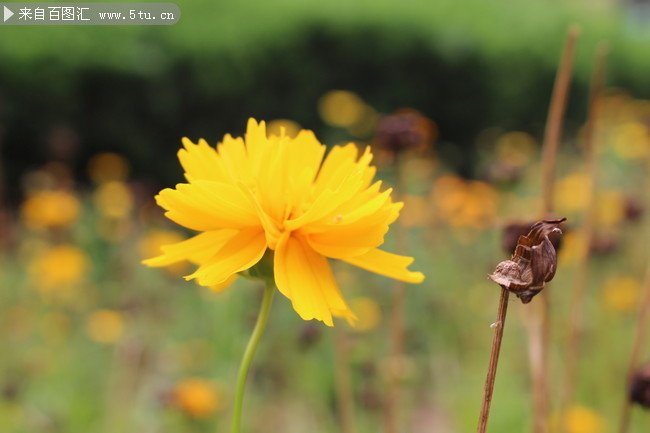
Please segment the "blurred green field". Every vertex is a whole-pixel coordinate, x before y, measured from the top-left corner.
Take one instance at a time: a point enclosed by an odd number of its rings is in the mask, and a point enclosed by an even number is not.
[[[551,304],[550,408],[553,431],[600,433],[617,431],[626,373],[647,264],[650,235],[650,90],[647,30],[631,22],[630,9],[607,2],[478,1],[380,1],[311,3],[289,0],[216,3],[198,0],[181,5],[181,23],[171,27],[74,28],[1,27],[0,36],[0,285],[0,433],[228,432],[237,368],[261,303],[262,285],[242,277],[221,294],[182,279],[193,267],[147,268],[140,262],[159,253],[160,246],[192,235],[165,219],[152,197],[183,177],[176,155],[182,135],[215,143],[226,132],[240,135],[250,115],[290,129],[310,128],[328,146],[349,141],[372,146],[379,176],[406,205],[387,237],[386,249],[393,252],[403,244],[427,278],[422,285],[410,285],[407,292],[405,354],[400,361],[400,432],[464,432],[476,429],[500,289],[485,276],[511,254],[502,248],[502,230],[510,221],[533,221],[541,215],[541,138],[554,74],[567,26],[577,22],[582,28],[555,189],[558,216],[568,216],[557,275],[546,290]],[[341,388],[349,374],[356,433],[384,431],[390,356],[390,311],[396,286],[392,280],[332,261],[339,286],[361,320],[356,329],[339,320],[334,328],[301,320],[287,299],[277,293],[268,326],[253,365],[244,407],[244,432],[340,432]],[[582,247],[581,233],[589,185],[582,151],[587,91],[594,48],[601,39],[610,42],[607,88],[598,137],[597,226],[589,267],[577,388],[568,418],[558,416],[563,379],[570,300]],[[526,320],[538,298],[526,306],[511,297],[488,432],[532,432],[531,388]],[[421,118],[423,146],[398,161],[381,146],[380,124],[386,116],[408,106]],[[648,432],[649,414],[635,407],[629,433]],[[405,178],[397,186],[397,169]]]
[[[47,187],[66,180],[62,167],[52,162],[26,176],[27,197],[10,228],[12,248],[4,250],[0,275],[2,282],[2,390],[0,422],[6,432],[166,431],[201,432],[228,430],[230,404],[236,370],[262,297],[259,284],[241,278],[228,290],[219,294],[180,279],[192,266],[166,270],[145,268],[139,261],[155,254],[157,246],[184,237],[152,203],[153,192],[129,176],[126,160],[110,153],[91,160],[88,175],[97,182],[89,187],[71,187],[54,194]],[[461,179],[442,166],[431,151],[409,157],[401,169],[408,175],[398,194],[407,202],[401,218],[416,268],[428,276],[423,284],[408,287],[406,353],[402,363],[401,419],[404,431],[470,431],[476,426],[499,289],[484,276],[509,255],[501,249],[501,228],[509,219],[531,220],[539,213],[539,144],[533,137],[517,132],[497,135],[482,148],[484,165],[519,164],[520,176],[514,180],[470,181]],[[388,318],[394,285],[390,280],[336,263],[335,270],[343,292],[361,319],[357,330],[340,321],[334,329],[301,320],[284,297],[278,295],[254,367],[245,406],[247,431],[338,432],[334,352],[342,354],[351,378],[358,432],[382,431],[388,359]],[[595,252],[590,268],[576,408],[579,423],[570,432],[614,431],[623,394],[623,382],[647,254],[648,213],[633,222],[625,218],[630,198],[647,209],[647,147],[631,145],[620,134],[646,112],[648,105],[622,95],[609,96],[607,126],[601,134],[597,240],[608,245]],[[564,238],[558,275],[549,287],[553,317],[551,373],[553,397],[559,393],[570,295],[575,269],[585,192],[582,156],[576,149],[563,148],[558,171],[557,213],[568,217],[571,229]],[[523,319],[532,308],[512,298],[490,423],[490,431],[529,431],[531,419],[527,342]],[[379,177],[394,183],[394,165],[383,163],[378,148]],[[646,431],[648,414],[635,413],[635,432]],[[389,235],[387,250],[394,250],[396,228]]]
[[[448,163],[455,158],[449,144],[458,145],[470,155],[452,162],[464,176],[476,176],[472,141],[483,128],[496,125],[540,135],[543,129],[549,95],[566,27],[575,22],[582,30],[576,62],[576,73],[565,125],[573,131],[583,122],[592,54],[598,41],[607,40],[612,48],[608,72],[611,82],[642,98],[649,96],[647,37],[642,14],[627,6],[604,2],[559,2],[550,8],[542,0],[513,1],[419,2],[347,2],[340,0],[322,3],[285,0],[269,2],[190,2],[181,6],[183,17],[177,25],[161,28],[130,26],[75,27],[74,32],[64,27],[4,27],[0,48],[0,78],[6,146],[5,155],[15,162],[4,169],[9,182],[18,182],[21,171],[48,158],[45,142],[50,130],[61,124],[72,128],[84,138],[75,169],[81,174],[84,162],[94,153],[109,150],[126,155],[140,174],[172,182],[173,164],[148,164],[161,150],[172,153],[178,136],[202,136],[216,140],[237,125],[244,125],[247,117],[292,119],[322,135],[329,131],[316,112],[314,101],[328,89],[351,89],[382,113],[409,106],[426,113],[442,126],[440,151]],[[33,151],[27,154],[13,143],[29,142]]]

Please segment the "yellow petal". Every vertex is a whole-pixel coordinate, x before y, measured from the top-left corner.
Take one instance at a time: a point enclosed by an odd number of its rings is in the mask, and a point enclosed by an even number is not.
[[[228,175],[221,159],[214,148],[210,147],[205,140],[201,139],[197,144],[192,143],[188,138],[183,138],[182,142],[185,148],[178,151],[179,160],[185,171],[185,175],[188,181],[197,180],[208,180],[220,182],[224,182],[228,181]]]
[[[260,223],[264,229],[268,245],[270,249],[274,250],[278,240],[281,235],[280,227],[272,217],[266,213],[261,204],[258,197],[248,188],[247,188],[242,184],[239,185],[247,195],[253,204],[260,220]]]
[[[384,236],[388,230],[388,225],[378,225],[367,227],[367,226],[360,230],[356,224],[336,227],[331,230],[324,232],[307,235],[308,243],[315,251],[324,256],[337,259],[359,256],[382,244],[384,240]]]
[[[156,197],[158,204],[168,211],[165,215],[170,219],[177,223],[193,230],[202,231],[216,230],[224,228],[238,228],[256,226],[260,224],[255,208],[246,194],[239,188],[228,184],[209,181],[196,181],[189,184],[178,184],[175,189],[165,189]]]
[[[306,234],[310,244],[317,252],[327,257],[341,259],[362,255],[370,250],[383,244],[385,234],[389,231],[389,226],[398,216],[401,203],[389,203],[388,196],[380,197],[380,201],[372,201],[347,214],[338,214],[325,224],[313,224],[305,227],[300,231]]]
[[[239,274],[233,274],[221,283],[216,284],[209,287],[211,291],[216,292],[214,293],[219,293],[225,290],[231,286],[237,278]]]
[[[264,121],[257,123],[252,117],[248,121],[245,136],[245,142],[248,155],[251,161],[258,162],[263,157],[270,146],[268,138],[267,139],[266,125]]]
[[[262,257],[267,247],[263,230],[260,228],[250,228],[242,230],[234,236],[227,242],[223,246],[214,256],[200,266],[198,270],[192,274],[184,278],[188,280],[196,278],[201,285],[210,287],[221,284],[235,273],[240,272],[249,268],[256,264]]]
[[[165,266],[185,260],[200,264],[206,261],[220,250],[223,245],[235,235],[238,234],[236,230],[227,230],[208,231],[183,241],[167,245],[161,247],[163,254],[143,261],[144,264],[156,267],[161,266]]]
[[[387,226],[396,220],[404,203],[392,203],[389,196],[390,190],[374,198],[364,203],[354,200],[350,200],[357,203],[354,207],[350,207],[346,204],[338,207],[330,214],[301,228],[301,232],[308,233],[319,233],[331,231],[341,227],[352,226],[356,226],[360,232],[366,227],[373,226],[379,224]]]
[[[392,192],[392,187],[383,192],[379,193],[382,183],[380,180],[370,187],[357,194],[351,199],[339,206],[336,210],[340,215],[344,215],[343,222],[348,223],[353,222],[363,217],[376,212],[383,207],[391,205],[390,195]]]
[[[225,168],[232,179],[240,180],[247,182],[251,177],[251,166],[250,162],[244,141],[241,137],[234,138],[228,134],[224,136],[223,141],[217,145],[217,150],[224,164]]]
[[[285,228],[290,231],[292,230],[296,230],[301,227],[324,218],[332,214],[338,203],[337,198],[338,191],[334,191],[326,190],[312,203],[307,211],[298,217],[285,222]]]
[[[373,158],[369,145],[357,162],[356,158],[358,151],[355,144],[351,143],[342,147],[338,146],[334,146],[325,159],[314,184],[314,192],[318,194],[326,189],[335,190],[345,183],[351,178],[359,177],[362,181],[358,183],[357,191],[368,187],[374,176],[376,168],[368,166]]]
[[[330,266],[326,258],[317,253],[299,236],[287,232],[279,239],[274,259],[274,271],[276,284],[281,293],[292,301],[293,307],[303,320],[316,319],[322,321],[328,326],[333,326],[332,315],[339,317],[344,317],[351,320],[356,318],[345,302],[337,286]]]
[[[355,144],[351,143],[344,146],[335,146],[331,148],[324,161],[314,184],[315,188],[315,193],[319,194],[326,189],[336,189],[332,186],[340,180],[341,169],[350,173],[351,169],[355,162],[358,155],[358,151]]]
[[[350,144],[344,147],[335,146],[327,157],[313,185],[311,193],[312,201],[308,207],[295,214],[293,219],[286,222],[285,226],[287,230],[295,230],[308,224],[318,223],[319,224],[326,223],[332,218],[336,216],[339,208],[345,208],[349,202],[357,200],[357,196],[361,194],[361,199],[366,200],[377,192],[373,189],[368,195],[361,192],[369,185],[374,173],[368,166],[372,156],[368,148],[357,163],[354,159],[357,153],[356,146]]]
[[[279,138],[274,136],[272,146],[268,148],[263,157],[263,161],[256,173],[257,181],[257,190],[260,203],[264,211],[276,221],[281,221],[284,219],[290,199],[288,192],[288,144],[290,140],[288,137]]]
[[[306,196],[313,183],[322,162],[326,147],[319,142],[312,131],[302,130],[290,144],[288,155],[289,166],[286,175],[290,182],[290,192],[292,196],[291,201],[294,203],[302,201]]]
[[[376,249],[374,249],[360,256],[351,258],[344,258],[342,260],[372,272],[399,280],[411,283],[421,283],[424,279],[424,275],[420,272],[413,272],[406,269],[414,260],[413,258],[404,256],[397,255]]]

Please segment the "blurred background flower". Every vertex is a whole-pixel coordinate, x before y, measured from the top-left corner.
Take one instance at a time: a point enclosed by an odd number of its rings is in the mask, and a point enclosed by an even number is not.
[[[200,419],[209,417],[219,410],[223,409],[223,396],[219,393],[214,385],[204,379],[193,377],[181,381],[176,384],[173,391],[174,399],[174,404],[181,410],[191,417]]]
[[[46,249],[33,258],[29,266],[30,275],[34,285],[43,296],[66,296],[74,289],[79,287],[85,280],[90,269],[90,262],[86,254],[80,249],[72,245],[61,245]]]
[[[80,204],[76,196],[70,192],[61,190],[62,191],[43,191],[37,192],[26,198],[21,207],[21,214],[24,224],[28,227],[36,229],[68,227],[75,223],[78,217],[80,210]]]

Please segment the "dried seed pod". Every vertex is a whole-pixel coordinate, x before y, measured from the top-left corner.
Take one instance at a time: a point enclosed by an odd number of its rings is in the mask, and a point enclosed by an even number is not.
[[[493,273],[488,275],[490,279],[516,295],[524,303],[530,302],[532,298],[544,288],[546,282],[550,281],[554,277],[557,267],[557,251],[548,236],[554,233],[562,233],[558,226],[567,219],[565,218],[554,220],[542,220],[532,225],[527,235],[519,237],[512,259],[500,262]]]
[[[624,215],[626,220],[631,222],[635,222],[640,220],[644,212],[644,208],[642,200],[636,197],[628,197],[625,199],[624,210]]]
[[[605,255],[610,254],[616,251],[620,246],[620,241],[618,236],[612,233],[596,233],[590,244],[590,248],[591,252],[595,255]]]
[[[629,397],[630,401],[638,404],[645,408],[650,408],[650,364],[646,364],[646,365],[638,369],[634,374],[629,385]]]
[[[434,122],[415,110],[409,109],[402,109],[388,116],[383,117],[378,121],[377,130],[376,145],[382,148],[386,149],[394,154],[410,150],[422,150],[428,148],[435,141],[437,134],[437,128]]]
[[[515,250],[518,243],[519,238],[529,233],[536,221],[522,222],[513,221],[504,226],[502,234],[502,247],[505,252],[509,253]],[[557,253],[559,252],[562,244],[561,239],[561,232],[553,232],[549,234],[549,238]],[[568,230],[566,225],[563,225],[562,232],[566,233]]]

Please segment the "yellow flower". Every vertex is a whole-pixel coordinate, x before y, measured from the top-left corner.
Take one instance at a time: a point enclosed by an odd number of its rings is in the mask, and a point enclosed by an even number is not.
[[[397,218],[403,203],[393,203],[390,197],[391,190],[380,192],[381,182],[371,183],[376,170],[369,165],[373,156],[368,147],[359,157],[356,145],[334,146],[324,159],[326,147],[319,142],[311,131],[302,131],[293,139],[283,135],[267,136],[264,122],[258,123],[251,118],[244,139],[226,135],[216,150],[201,139],[197,145],[183,138],[184,147],[178,154],[188,182],[160,192],[156,202],[167,211],[166,216],[178,224],[201,233],[185,241],[163,247],[163,255],[144,261],[151,266],[164,266],[187,260],[199,264],[197,271],[184,278],[198,280],[199,284],[215,289],[231,280],[232,275],[246,270],[257,264],[268,250],[274,251],[273,266],[275,283],[282,294],[291,300],[294,309],[304,320],[317,319],[332,327],[332,316],[354,320],[354,315],[340,293],[327,258],[339,259],[373,272],[412,283],[420,283],[424,277],[422,273],[407,270],[413,259],[378,250],[390,225]]]
[[[68,288],[80,284],[84,280],[89,268],[89,261],[86,255],[79,249],[71,245],[60,245],[62,246],[53,247],[40,254],[34,259],[29,268],[31,278],[39,290],[44,292],[57,291],[64,291]]]
[[[584,256],[588,247],[585,237],[580,233],[573,231],[563,235],[562,246],[558,255],[558,259],[561,265],[573,265],[577,263],[580,258]]]
[[[521,167],[529,163],[535,156],[538,150],[538,146],[536,141],[531,135],[524,132],[515,131],[509,132],[498,138],[496,145],[496,153],[499,160],[512,166]]]
[[[86,322],[86,330],[90,338],[97,342],[108,344],[118,341],[123,334],[125,324],[123,315],[117,311],[101,309],[94,312],[89,315]]]
[[[590,408],[578,405],[575,405],[570,407],[564,417],[564,428],[567,433],[602,433],[605,429],[605,422],[602,416]]]
[[[631,277],[620,276],[611,278],[604,283],[602,295],[605,305],[611,309],[618,312],[627,312],[632,311],[637,307],[639,299],[639,295],[641,288],[639,281]]]
[[[629,122],[620,125],[616,131],[613,147],[618,156],[624,159],[632,160],[645,158],[650,153],[650,139],[649,137],[650,131],[645,124],[637,122]]]
[[[93,194],[93,199],[95,205],[102,215],[108,218],[124,218],[128,216],[132,209],[134,200],[133,195],[128,187],[125,183],[116,181],[112,181],[101,184]]]
[[[498,194],[495,189],[487,183],[478,181],[467,181],[455,176],[445,175],[436,180],[431,196],[438,218],[455,227],[472,227],[478,229],[486,228],[496,218]]]
[[[340,90],[335,90],[327,93],[320,98],[319,103],[319,113],[325,122],[333,126],[349,127],[360,121],[363,117],[366,110],[366,105],[356,94],[348,91]]]
[[[80,209],[80,204],[77,198],[72,194],[66,191],[60,190],[58,191],[42,191],[31,196],[22,204],[21,213],[25,223],[29,227],[33,228],[56,227],[66,227],[72,225],[77,219]]]
[[[620,222],[625,216],[625,197],[621,191],[611,189],[599,193],[596,198],[596,218],[598,226],[612,226]]]
[[[129,170],[129,163],[123,156],[113,153],[101,153],[93,156],[88,163],[88,173],[91,179],[96,183],[103,183],[113,181],[124,181],[128,178]]]
[[[213,385],[201,378],[190,378],[178,383],[173,390],[174,402],[179,408],[194,418],[205,418],[223,407],[222,399]]]
[[[571,213],[583,210],[587,205],[589,201],[591,193],[591,180],[585,173],[573,173],[557,181],[555,185],[555,192],[557,204],[557,208],[561,210],[561,213]]]
[[[377,303],[370,298],[364,297],[359,297],[351,300],[352,311],[355,311],[359,319],[358,322],[354,328],[355,331],[360,332],[366,332],[374,330],[380,324],[382,315],[381,309]]]

